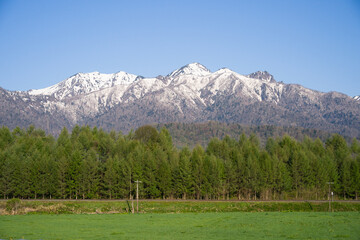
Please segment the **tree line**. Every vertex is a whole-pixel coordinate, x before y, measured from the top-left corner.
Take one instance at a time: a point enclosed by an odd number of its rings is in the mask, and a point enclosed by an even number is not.
[[[349,146],[341,135],[333,135],[324,142],[306,137],[301,142],[286,135],[275,139],[269,137],[264,147],[260,145],[258,138],[253,134],[249,136],[242,134],[237,139],[226,136],[221,140],[213,137],[205,149],[199,145],[191,149],[185,147],[178,149],[174,147],[168,129],[162,128],[159,132],[153,126],[143,126],[125,135],[114,131],[108,132],[95,127],[83,126],[75,126],[70,133],[65,127],[56,139],[52,135],[48,135],[42,130],[31,126],[26,129],[15,128],[12,132],[6,127],[0,128],[0,193],[3,198],[14,198],[35,199],[39,198],[80,199],[123,199],[132,198],[135,193],[134,181],[139,180],[140,198],[155,199],[228,199],[254,200],[299,199],[328,199],[329,182],[333,182],[331,188],[338,199],[357,199],[360,188],[360,144],[355,138]]]

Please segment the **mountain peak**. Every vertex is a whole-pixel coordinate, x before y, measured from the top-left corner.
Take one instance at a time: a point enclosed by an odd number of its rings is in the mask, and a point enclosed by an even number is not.
[[[257,79],[264,81],[273,83],[276,82],[273,76],[266,71],[257,71],[257,72],[249,74],[248,76],[247,74],[247,77]]]
[[[191,75],[202,76],[207,75],[211,73],[212,72],[203,65],[199,63],[195,62],[196,63],[191,63],[182,67],[181,68],[174,71],[167,76],[174,77],[176,77],[182,75]]]
[[[118,85],[130,84],[136,80],[138,76],[121,71],[113,74],[108,74],[97,72],[81,73],[83,72],[78,73],[59,83],[49,87],[41,89],[34,90],[30,90],[27,92],[31,95],[54,95],[58,99],[62,99],[66,97],[72,97],[81,94],[85,94]]]
[[[219,74],[220,72],[220,74],[225,73],[232,73],[234,72],[230,69],[225,67],[223,68],[222,68],[216,71],[215,73]]]

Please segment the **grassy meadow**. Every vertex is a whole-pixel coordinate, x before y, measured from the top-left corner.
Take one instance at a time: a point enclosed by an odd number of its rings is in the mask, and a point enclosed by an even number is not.
[[[359,239],[360,233],[360,212],[354,212],[251,212],[229,212],[225,213],[201,213],[165,214],[80,214],[73,215],[67,214],[50,214],[14,215],[0,216],[0,239],[7,239]]]
[[[328,212],[328,202],[249,202],[227,201],[139,201],[139,214],[129,214],[129,208],[132,202],[99,200],[95,201],[55,200],[49,201],[35,200],[37,201],[12,199],[7,201],[0,201],[0,239],[359,239],[360,233],[360,202],[332,202],[332,212]],[[136,210],[136,200],[134,204]]]

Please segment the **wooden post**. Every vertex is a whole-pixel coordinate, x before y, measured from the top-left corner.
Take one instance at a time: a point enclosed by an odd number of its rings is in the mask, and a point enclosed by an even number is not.
[[[138,183],[137,184],[136,196],[137,200],[137,214],[139,210],[138,209],[138,186],[139,182],[141,183],[141,181],[139,181],[138,180],[134,182]]]
[[[331,191],[331,184],[334,184],[334,182],[327,182],[328,185],[329,183],[329,212],[331,212],[331,202],[332,198]]]

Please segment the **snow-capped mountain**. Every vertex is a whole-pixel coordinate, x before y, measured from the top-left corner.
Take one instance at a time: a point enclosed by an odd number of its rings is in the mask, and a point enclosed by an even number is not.
[[[26,127],[30,122],[53,133],[58,133],[63,126],[70,128],[76,124],[88,124],[110,129],[121,130],[126,132],[141,125],[151,123],[182,122],[196,122],[212,120],[224,122],[232,122],[253,125],[267,125],[298,126],[325,130],[342,133],[356,137],[360,137],[360,104],[349,96],[337,92],[324,93],[308,89],[299,85],[277,82],[272,75],[265,71],[260,71],[247,75],[242,75],[226,68],[212,72],[204,66],[198,63],[191,63],[164,76],[159,76],[155,78],[146,78],[124,72],[119,72],[114,74],[90,73],[79,73],[59,83],[48,88],[23,92],[10,92],[0,88],[0,125],[17,126]]]
[[[212,73],[211,72],[210,70],[209,70],[204,66],[198,63],[191,63],[178,69],[167,75],[169,77],[176,77],[182,75],[187,75],[200,76],[204,76]]]
[[[360,102],[360,95],[356,96],[354,98],[355,100]]]
[[[59,83],[49,87],[43,89],[35,90],[31,90],[27,92],[31,95],[44,95],[53,96],[57,99],[63,99],[67,97],[72,97],[81,94],[85,94],[99,90],[105,88],[114,87],[112,86],[120,85],[129,84],[135,81],[138,76],[120,71],[114,74],[103,74],[98,72],[84,73],[80,73],[76,74],[65,80]]]

